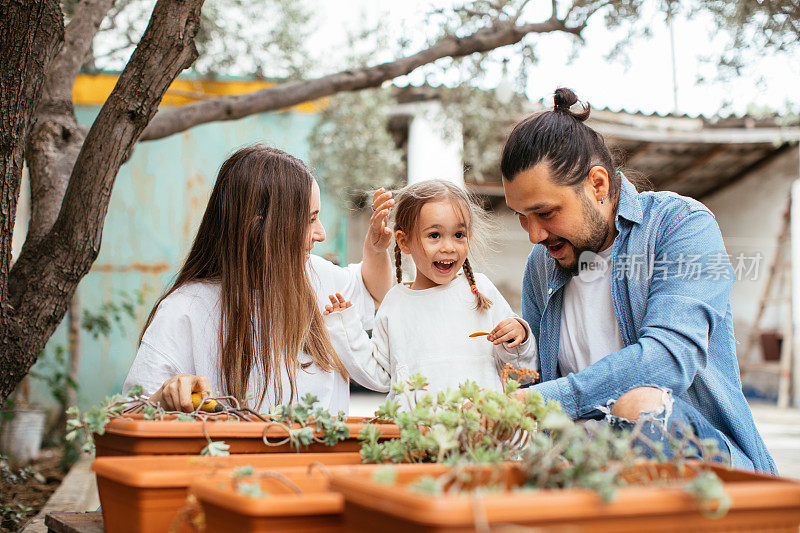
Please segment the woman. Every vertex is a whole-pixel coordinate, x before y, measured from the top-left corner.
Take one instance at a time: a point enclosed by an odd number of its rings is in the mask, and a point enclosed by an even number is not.
[[[264,410],[270,405],[292,403],[308,392],[317,395],[321,406],[333,412],[348,410],[349,398],[348,377],[344,366],[331,345],[319,310],[331,292],[349,293],[366,327],[370,328],[375,302],[379,302],[391,286],[391,268],[387,250],[392,235],[385,223],[392,203],[391,194],[378,190],[373,199],[373,214],[365,243],[363,264],[340,268],[310,253],[315,243],[325,240],[325,231],[319,219],[320,190],[310,170],[299,159],[274,148],[255,146],[239,150],[222,165],[192,247],[172,287],[155,305],[143,329],[139,350],[123,386],[123,393],[139,383],[152,400],[171,410],[192,411],[191,392],[231,395],[257,409]]]

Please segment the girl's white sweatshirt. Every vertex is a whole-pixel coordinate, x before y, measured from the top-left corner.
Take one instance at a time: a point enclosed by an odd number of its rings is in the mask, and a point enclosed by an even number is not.
[[[469,338],[470,333],[481,331],[489,332],[501,321],[510,317],[518,318],[501,294],[486,276],[476,273],[475,280],[479,290],[493,302],[491,308],[483,312],[475,310],[475,298],[464,275],[460,273],[451,283],[422,290],[414,290],[400,283],[387,293],[376,314],[371,341],[363,329],[357,312],[352,307],[324,317],[333,345],[353,379],[368,388],[381,392],[390,391],[392,384],[406,380],[418,372],[429,380],[428,390],[434,392],[455,387],[468,380],[475,381],[480,387],[502,390],[500,372],[505,363],[536,370],[538,366],[537,346],[529,327],[523,320],[529,335],[524,343],[509,350],[504,343],[496,346],[484,336]]]

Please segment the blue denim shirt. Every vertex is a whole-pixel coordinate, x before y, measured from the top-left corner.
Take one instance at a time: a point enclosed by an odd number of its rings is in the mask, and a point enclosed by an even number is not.
[[[538,342],[542,382],[533,387],[546,398],[559,401],[566,412],[574,418],[598,416],[597,408],[638,386],[656,386],[665,388],[693,406],[716,428],[727,435],[760,471],[776,472],[775,465],[755,426],[751,412],[742,392],[735,347],[730,297],[734,274],[714,215],[698,201],[669,192],[639,192],[623,175],[615,223],[618,233],[612,245],[611,276],[613,306],[625,348],[610,354],[579,372],[560,377],[557,364],[564,286],[571,278],[557,269],[554,260],[543,245],[535,245],[528,259],[523,281],[522,312]]]

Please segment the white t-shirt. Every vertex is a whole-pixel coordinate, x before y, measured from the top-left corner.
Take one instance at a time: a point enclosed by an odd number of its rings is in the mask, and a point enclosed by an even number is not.
[[[613,307],[611,292],[611,246],[595,256],[597,268],[591,272],[583,271],[581,275],[573,277],[565,286],[560,329],[560,337],[558,363],[562,375],[577,372],[608,355],[624,347]]]
[[[479,290],[493,302],[490,309],[481,313],[474,309],[476,300],[465,277],[460,273],[451,283],[422,290],[413,290],[404,284],[396,285],[387,293],[376,315],[371,341],[358,323],[357,314],[350,309],[330,314],[325,317],[331,339],[353,379],[372,390],[388,392],[393,383],[405,380],[418,372],[427,378],[430,392],[456,387],[467,380],[475,381],[481,387],[501,390],[502,386],[499,371],[507,361],[519,367],[536,369],[538,365],[536,343],[528,327],[528,338],[522,345],[509,349],[503,344],[496,346],[484,337],[469,338],[470,333],[481,331],[489,332],[502,320],[516,316],[501,294],[486,276],[476,273],[475,280]]]
[[[177,374],[186,373],[207,377],[217,394],[223,390],[218,370],[220,313],[220,285],[212,282],[192,282],[179,288],[161,302],[151,323],[144,335],[135,359],[123,386],[123,395],[135,384],[142,385],[146,396],[155,393],[167,379]],[[306,266],[321,309],[329,300],[327,295],[340,292],[353,303],[362,326],[369,329],[373,326],[374,302],[363,282],[360,263],[342,268],[312,254]],[[298,369],[295,382],[297,391],[294,399],[290,398],[290,388],[286,370],[282,369],[282,398],[276,398],[274,391],[268,389],[263,405],[255,405],[256,400],[250,400],[250,407],[265,412],[270,405],[293,403],[307,393],[312,393],[319,398],[319,405],[335,413],[341,410],[347,413],[349,406],[349,383],[337,372],[324,372],[312,365],[305,369]],[[248,390],[258,397],[261,385],[266,380],[255,370],[250,377]],[[300,363],[310,362],[310,357],[302,352],[298,358]]]

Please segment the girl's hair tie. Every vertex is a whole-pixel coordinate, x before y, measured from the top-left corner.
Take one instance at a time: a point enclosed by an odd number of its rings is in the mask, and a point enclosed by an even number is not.
[[[473,294],[477,294],[478,293],[478,289],[476,285],[474,284],[470,286],[471,290]]]

